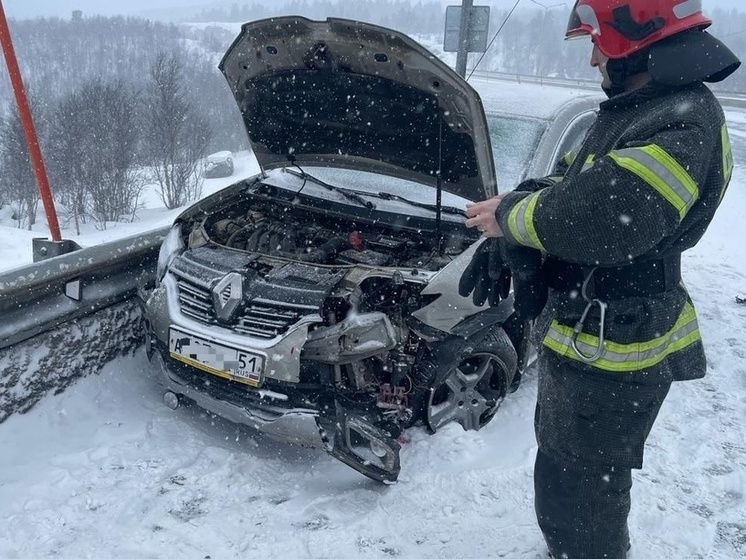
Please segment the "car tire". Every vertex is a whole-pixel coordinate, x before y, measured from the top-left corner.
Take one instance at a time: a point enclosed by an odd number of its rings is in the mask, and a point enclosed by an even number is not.
[[[423,399],[423,421],[431,432],[435,432],[446,424],[455,421],[466,430],[479,430],[493,418],[509,389],[517,368],[517,354],[507,334],[499,327],[493,327],[467,339],[450,338],[440,343],[424,356],[421,372],[432,379]]]

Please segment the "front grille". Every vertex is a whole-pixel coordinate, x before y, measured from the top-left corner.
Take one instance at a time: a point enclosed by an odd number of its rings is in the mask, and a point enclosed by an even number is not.
[[[251,303],[244,310],[232,328],[238,332],[261,338],[270,339],[285,332],[303,316],[309,311],[279,305]]]
[[[209,288],[195,281],[180,274],[174,274],[176,279],[179,293],[179,301],[181,312],[187,316],[200,322],[207,324],[217,324],[217,320],[213,304],[211,293]]]
[[[295,306],[265,301],[248,303],[228,322],[222,322],[218,320],[214,307],[211,289],[199,280],[189,277],[181,271],[172,269],[177,284],[179,305],[182,313],[192,319],[204,324],[213,325],[219,324],[236,332],[264,339],[272,339],[286,332],[303,317],[312,314],[317,314],[316,309],[310,309],[306,306]]]

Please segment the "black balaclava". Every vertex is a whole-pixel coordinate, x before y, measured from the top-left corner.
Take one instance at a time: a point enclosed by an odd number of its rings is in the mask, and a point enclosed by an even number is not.
[[[627,79],[631,76],[644,72],[648,70],[649,50],[645,49],[624,58],[618,59],[609,59],[606,64],[606,68],[611,83],[610,87],[603,87],[604,92],[611,98],[624,92]]]

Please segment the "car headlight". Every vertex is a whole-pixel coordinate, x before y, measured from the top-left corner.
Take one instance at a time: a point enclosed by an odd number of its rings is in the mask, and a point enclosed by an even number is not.
[[[160,284],[170,264],[175,257],[184,251],[185,247],[182,235],[182,227],[180,223],[176,223],[171,229],[166,236],[161,246],[159,253],[156,272],[156,285]]]

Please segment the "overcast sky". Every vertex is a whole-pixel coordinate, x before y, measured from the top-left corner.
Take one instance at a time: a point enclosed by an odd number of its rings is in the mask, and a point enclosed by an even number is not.
[[[2,0],[7,17],[26,18],[40,16],[50,16],[69,17],[73,10],[78,9],[82,10],[85,15],[101,14],[105,15],[122,14],[131,14],[152,9],[169,8],[206,4],[210,3],[197,0]],[[247,3],[251,3],[256,0],[251,0]],[[244,4],[240,0],[238,4]]]
[[[155,9],[214,4],[219,2],[205,0],[1,0],[7,16],[13,18],[27,18],[41,16],[48,16],[69,17],[73,10],[81,9],[85,15],[100,14],[106,15],[121,14],[131,14]],[[702,0],[706,10],[717,7],[736,8],[744,11],[744,0]],[[547,6],[552,6],[559,3],[572,4],[572,0],[536,0],[536,2]],[[513,5],[513,0],[493,0],[493,2],[508,7]],[[258,0],[232,0],[240,5],[253,3]],[[531,0],[520,0],[523,6],[528,7],[532,4]],[[460,0],[454,0],[448,4],[460,5]],[[274,3],[278,0],[263,0],[269,3]],[[481,4],[481,0],[476,0],[474,4]]]

